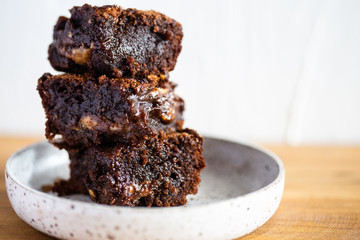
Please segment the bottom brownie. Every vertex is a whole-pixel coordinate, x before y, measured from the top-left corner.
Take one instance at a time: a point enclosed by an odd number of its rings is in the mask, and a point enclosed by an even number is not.
[[[193,130],[186,129],[182,131],[171,133],[161,133],[156,137],[148,139],[132,145],[120,144],[113,146],[102,146],[92,147],[80,150],[68,150],[71,161],[71,179],[67,182],[61,181],[54,186],[54,190],[61,195],[76,192],[83,193],[87,191],[93,201],[104,204],[128,206],[174,206],[186,204],[186,195],[197,193],[198,186],[200,182],[200,172],[205,166],[204,160],[202,156],[203,144],[203,138]]]

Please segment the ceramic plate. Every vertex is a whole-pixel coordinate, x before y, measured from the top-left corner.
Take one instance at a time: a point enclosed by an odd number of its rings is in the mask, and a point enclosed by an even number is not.
[[[274,213],[278,207],[282,196],[285,175],[283,165],[278,157],[266,150],[251,145],[210,138],[205,138],[204,155],[207,166],[202,173],[202,181],[197,195],[188,195],[188,202],[185,206],[165,208],[127,207],[109,206],[92,203],[87,196],[76,195],[66,198],[60,198],[55,195],[41,191],[42,186],[52,184],[57,178],[68,178],[69,173],[67,152],[58,150],[47,142],[39,143],[28,147],[12,155],[6,165],[6,184],[8,196],[13,208],[19,217],[36,229],[49,235],[63,239],[167,239],[232,239],[250,233],[265,223]]]

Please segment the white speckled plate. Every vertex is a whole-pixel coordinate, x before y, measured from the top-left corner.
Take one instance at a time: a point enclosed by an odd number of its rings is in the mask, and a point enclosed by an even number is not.
[[[13,208],[20,218],[36,229],[52,236],[63,239],[174,239],[231,239],[239,237],[251,232],[265,223],[274,213],[279,205],[283,193],[285,175],[283,166],[279,158],[267,151],[258,147],[210,138],[205,138],[204,155],[207,167],[202,173],[202,181],[197,195],[188,197],[187,206],[166,208],[127,207],[107,206],[93,203],[85,196],[72,196],[71,199],[58,197],[41,191],[41,186],[53,183],[54,179],[65,178],[69,175],[67,152],[60,151],[48,143],[44,142],[28,147],[14,154],[8,161],[6,165],[6,185],[9,198]]]

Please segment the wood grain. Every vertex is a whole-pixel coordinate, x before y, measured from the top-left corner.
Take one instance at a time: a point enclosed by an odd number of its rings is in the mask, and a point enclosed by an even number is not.
[[[284,163],[286,170],[286,179],[284,195],[278,211],[266,224],[254,232],[240,239],[267,239],[271,240],[286,239],[360,239],[360,146],[311,146],[293,147],[268,145],[270,149],[280,156]],[[42,138],[20,138],[0,137],[0,239],[4,240],[11,239],[52,239],[35,230],[22,221],[11,208],[6,193],[4,177],[4,169],[6,161],[11,154],[20,148],[40,140]]]
[[[284,163],[286,171],[285,189],[282,201],[278,210],[272,218],[262,227],[242,239],[267,239],[271,240],[280,239],[325,239],[329,240],[336,239],[360,239],[360,147],[329,146],[325,147],[306,146],[302,147],[276,146],[268,146],[268,148],[277,153]]]

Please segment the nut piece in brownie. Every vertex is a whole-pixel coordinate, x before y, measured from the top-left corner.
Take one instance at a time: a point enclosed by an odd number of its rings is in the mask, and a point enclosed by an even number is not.
[[[161,77],[163,79],[167,77],[167,72],[173,70],[175,66],[177,58],[181,50],[181,42],[183,35],[181,25],[174,20],[162,14],[155,11],[144,11],[133,9],[124,9],[118,6],[111,6],[95,7],[86,4],[80,7],[75,7],[70,10],[72,18],[60,17],[54,28],[53,41],[49,48],[49,59],[52,66],[57,70],[68,72],[79,73],[89,72],[98,76],[104,74],[115,77]]]
[[[50,141],[58,134],[62,136],[62,144],[58,144],[59,148],[68,146],[75,147],[86,147],[102,143],[107,144],[113,142],[139,140],[157,135],[161,131],[168,132],[182,129],[184,105],[183,99],[174,94],[175,83],[167,81],[161,81],[140,82],[134,79],[126,78],[109,78],[105,76],[95,77],[90,74],[69,74],[53,75],[46,73],[38,81],[37,89],[42,99],[42,103],[47,117],[46,128],[46,136]]]
[[[202,156],[203,144],[203,138],[193,130],[186,129],[178,132],[162,134],[162,133],[155,137],[130,145],[123,143],[112,146],[106,146],[102,145],[80,150],[70,150],[71,168],[72,174],[68,186],[79,186],[79,192],[83,192],[84,187],[80,184],[85,184],[89,194],[93,201],[104,204],[127,206],[176,206],[186,204],[186,195],[197,193],[198,186],[200,182],[200,172],[205,166],[204,160]],[[66,181],[63,186],[59,185],[55,186],[54,190],[60,194],[73,193],[66,188]],[[86,169],[86,171],[78,171],[76,165]],[[66,189],[61,189],[64,185]]]

